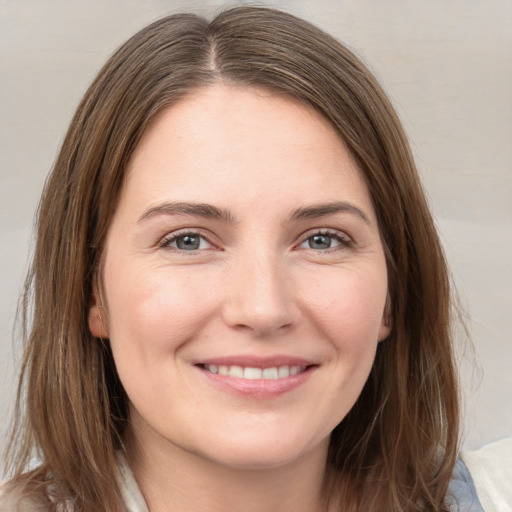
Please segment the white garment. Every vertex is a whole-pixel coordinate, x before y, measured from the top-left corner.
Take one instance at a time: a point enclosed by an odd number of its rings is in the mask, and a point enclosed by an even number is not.
[[[485,512],[512,512],[512,437],[508,437],[488,444],[477,450],[473,451],[463,452],[461,457],[471,473],[478,497]]]
[[[125,456],[118,452],[118,463],[121,482],[121,490],[126,507],[127,512],[149,512],[147,505],[136,482],[133,474],[127,463]]]

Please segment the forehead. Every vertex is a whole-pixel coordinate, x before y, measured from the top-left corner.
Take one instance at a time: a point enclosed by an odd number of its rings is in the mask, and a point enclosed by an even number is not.
[[[305,200],[308,191],[316,192],[318,201],[337,200],[340,193],[357,193],[365,202],[369,202],[369,195],[361,173],[343,142],[327,120],[313,109],[293,97],[259,88],[245,88],[223,84],[216,84],[198,90],[158,114],[148,126],[129,162],[123,194],[138,203],[170,199],[165,195],[186,194],[188,200],[207,201],[253,202],[269,196],[291,197],[302,191]]]

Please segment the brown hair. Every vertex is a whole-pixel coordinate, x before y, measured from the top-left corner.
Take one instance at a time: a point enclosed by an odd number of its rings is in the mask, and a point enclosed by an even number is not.
[[[107,230],[116,207],[126,165],[147,124],[155,114],[197,88],[221,80],[243,86],[258,86],[296,97],[328,119],[355,158],[369,188],[377,214],[387,262],[393,332],[379,346],[372,372],[355,406],[332,433],[328,463],[330,470],[326,488],[344,510],[441,511],[456,456],[458,437],[458,398],[450,335],[450,289],[444,257],[404,132],[391,104],[370,72],[346,47],[308,23],[283,12],[265,8],[239,7],[221,13],[210,22],[192,14],[178,14],[159,20],[136,34],[112,56],[90,87],[77,110],[43,194],[38,214],[36,250],[25,293],[23,323],[29,324],[28,309],[33,310],[18,392],[18,411],[9,458],[15,481],[43,485],[50,481],[56,500],[72,495],[76,511],[123,510],[120,489],[112,477],[116,472],[116,458],[128,422],[127,399],[117,376],[108,343],[93,338],[88,328],[87,315],[94,274],[98,267]],[[29,474],[21,475],[34,449],[43,463]]]

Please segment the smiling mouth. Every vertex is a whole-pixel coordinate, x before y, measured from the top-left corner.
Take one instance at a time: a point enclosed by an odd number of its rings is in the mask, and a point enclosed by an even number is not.
[[[249,380],[276,380],[288,378],[288,377],[298,375],[304,372],[313,365],[286,365],[263,368],[253,367],[244,367],[236,365],[226,365],[204,364],[199,366],[206,371],[213,374],[232,377]]]

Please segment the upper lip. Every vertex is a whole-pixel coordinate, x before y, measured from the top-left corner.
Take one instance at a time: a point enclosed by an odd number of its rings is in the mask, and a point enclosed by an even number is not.
[[[317,364],[314,361],[299,357],[284,355],[267,356],[251,355],[233,355],[229,356],[223,356],[207,358],[195,361],[194,365],[208,365],[231,366],[235,366],[261,368],[265,368],[285,366],[311,366]]]

